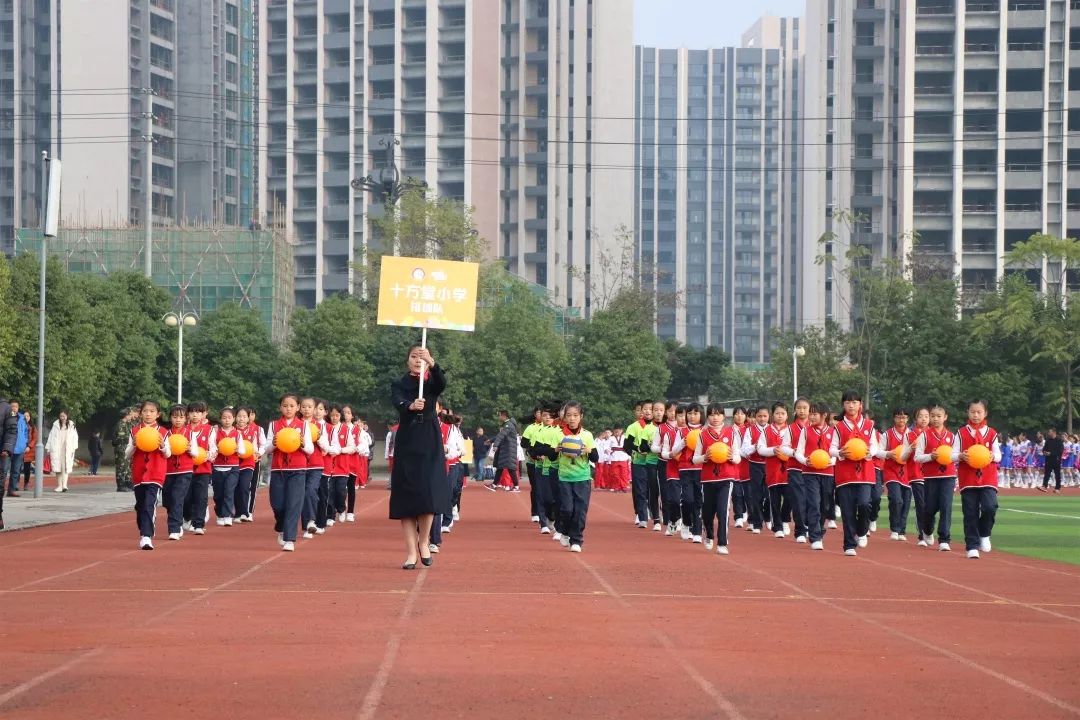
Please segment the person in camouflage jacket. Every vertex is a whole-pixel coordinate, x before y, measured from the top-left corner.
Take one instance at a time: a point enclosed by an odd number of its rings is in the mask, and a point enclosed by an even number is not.
[[[125,457],[125,451],[131,431],[138,419],[138,411],[134,408],[128,408],[115,428],[112,443],[114,451],[115,475],[117,492],[133,491],[130,462]]]

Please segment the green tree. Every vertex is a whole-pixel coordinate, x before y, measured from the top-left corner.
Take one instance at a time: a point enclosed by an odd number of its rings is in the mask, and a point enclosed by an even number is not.
[[[269,331],[256,310],[241,308],[238,304],[228,303],[201,317],[199,324],[185,339],[185,346],[194,349],[191,363],[185,366],[185,393],[188,397],[205,401],[215,410],[227,405],[250,404],[261,410],[269,410],[275,406],[274,372],[280,361],[278,350],[271,341]]]
[[[977,316],[976,330],[983,338],[995,338],[1018,343],[1025,347],[1032,363],[1044,361],[1053,366],[1058,377],[1058,404],[1065,419],[1067,432],[1072,432],[1077,409],[1073,388],[1080,360],[1080,313],[1067,298],[1067,273],[1080,267],[1080,241],[1043,234],[1034,234],[1029,240],[1018,243],[1006,255],[1007,266],[1013,270],[1005,278],[984,311]]]
[[[583,404],[586,415],[586,426],[594,428],[627,424],[630,413],[629,405],[633,400],[663,398],[670,382],[670,375],[664,346],[653,333],[653,316],[625,309],[638,308],[639,300],[634,297],[615,297],[608,308],[594,313],[592,320],[575,324],[569,346],[569,361],[564,380],[560,384],[568,393],[565,399],[575,399]],[[629,294],[639,292],[631,289],[623,292]]]
[[[701,350],[682,344],[672,339],[664,342],[671,379],[665,397],[677,399],[695,399],[700,395],[707,395],[711,398],[716,398],[729,379],[726,373],[731,364],[729,355],[719,347],[711,346]]]
[[[765,391],[768,399],[791,402],[793,392],[793,378],[792,347],[803,346],[806,354],[798,359],[798,390],[800,396],[827,403],[831,408],[838,408],[842,393],[860,384],[862,375],[847,360],[848,338],[835,323],[830,322],[823,327],[811,325],[801,332],[776,332],[773,337],[770,366],[766,374]]]
[[[16,307],[13,303],[11,281],[11,268],[10,263],[6,257],[0,256],[0,374],[3,368],[11,367],[15,355],[18,332],[17,328],[18,316]]]
[[[494,285],[484,296],[496,298],[493,308],[481,308],[477,331],[466,338],[465,355],[469,360],[462,369],[461,374],[467,397],[466,407],[478,422],[495,423],[498,409],[508,409],[513,417],[530,414],[531,408],[540,400],[553,397],[559,393],[558,381],[562,376],[567,360],[566,346],[562,337],[555,332],[553,309],[525,283],[498,267],[485,268],[483,282]]]
[[[359,405],[371,392],[374,384],[373,367],[368,358],[370,350],[370,336],[366,330],[364,314],[360,305],[350,297],[335,296],[325,300],[312,310],[298,309],[291,318],[288,350],[284,353],[275,382],[279,388],[289,388],[330,400]]]

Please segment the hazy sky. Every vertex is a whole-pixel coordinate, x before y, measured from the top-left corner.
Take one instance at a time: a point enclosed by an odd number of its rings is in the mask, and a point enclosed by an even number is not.
[[[741,34],[761,15],[794,16],[803,14],[805,0],[633,0],[635,8],[635,44],[666,48],[685,47],[699,49],[739,45]]]

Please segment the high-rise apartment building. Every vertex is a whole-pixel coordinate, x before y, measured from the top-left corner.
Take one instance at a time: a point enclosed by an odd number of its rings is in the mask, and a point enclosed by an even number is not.
[[[789,87],[798,59],[786,57],[797,48],[798,21],[794,19],[775,19],[775,39],[758,25],[742,47],[705,50],[638,48],[636,61],[638,118],[635,234],[644,279],[662,300],[675,298],[677,302],[661,302],[656,332],[699,348],[714,345],[726,348],[737,363],[761,363],[768,360],[770,332],[790,322],[790,250],[798,234],[797,196],[793,131],[797,128],[798,94]]]
[[[65,4],[60,31],[62,42],[57,56],[63,139],[58,148],[64,163],[64,222],[69,225],[144,224],[148,188],[152,193],[153,223],[165,225],[188,221],[248,226],[254,216],[256,171],[254,149],[256,90],[254,83],[255,20],[254,0],[212,0],[206,3],[183,0],[110,0],[106,2]],[[153,137],[149,174],[147,158],[148,137]],[[101,42],[102,37],[124,38],[127,42]]]
[[[963,303],[972,305],[1005,274],[1003,257],[1015,244],[1043,231],[1061,237],[1080,237],[1080,159],[1080,144],[1068,136],[1080,129],[1080,7],[1071,0],[920,0],[904,3],[900,26],[907,28],[904,56],[909,73],[903,88],[901,106],[913,120],[906,130],[902,165],[912,176],[910,202],[903,224],[918,233],[913,259],[953,273],[960,278]]]
[[[375,241],[369,220],[383,213],[382,199],[350,188],[350,181],[370,174],[377,179],[391,160],[401,176],[425,182],[439,196],[459,199],[475,209],[474,219],[492,254],[504,258],[510,270],[547,288],[559,302],[589,311],[587,287],[568,268],[588,269],[598,250],[592,238],[612,238],[617,227],[631,225],[633,104],[626,91],[632,60],[632,17],[622,0],[503,0],[481,3],[458,0],[270,0],[263,21],[264,46],[260,67],[266,87],[265,210],[280,206],[296,238],[297,304],[311,306],[332,293],[358,291],[365,249]]]
[[[41,151],[48,151],[55,156],[55,115],[58,103],[55,56],[56,42],[54,4],[19,0],[0,0],[0,254],[13,251],[16,227],[37,226],[42,178]]]
[[[845,327],[852,321],[852,298],[843,260],[854,243],[868,249],[871,261],[897,256],[904,244],[901,234],[914,228],[904,222],[902,210],[908,190],[903,153],[912,146],[905,141],[903,119],[908,107],[902,101],[910,54],[905,51],[903,0],[808,0],[802,34],[805,58],[801,71],[803,100],[802,217],[800,325],[819,325],[832,320]],[[826,254],[837,258],[840,262],[817,264],[814,259]]]

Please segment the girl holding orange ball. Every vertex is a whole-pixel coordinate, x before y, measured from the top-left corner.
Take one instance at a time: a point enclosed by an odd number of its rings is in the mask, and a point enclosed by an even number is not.
[[[704,499],[702,510],[706,537],[705,548],[710,551],[715,540],[718,554],[728,555],[728,504],[733,484],[739,478],[741,454],[741,435],[733,426],[725,426],[723,405],[712,403],[707,406],[707,425],[702,431],[693,456],[694,465],[701,467],[701,483]]]
[[[292,393],[287,393],[281,397],[279,405],[281,416],[270,424],[262,453],[273,452],[272,458],[269,490],[271,506],[275,517],[275,529],[278,534],[278,541],[283,551],[294,552],[306,487],[307,457],[314,451],[308,424],[298,417],[299,397]]]
[[[894,541],[906,541],[906,528],[912,499],[911,480],[907,472],[907,461],[912,450],[911,443],[915,435],[907,429],[908,413],[904,408],[894,408],[893,413],[894,427],[882,434],[878,457],[882,462],[882,472],[888,498],[890,533],[890,539]]]
[[[789,457],[782,452],[784,434],[787,427],[788,412],[785,403],[775,402],[771,410],[771,422],[759,437],[757,447],[757,454],[765,459],[765,481],[768,491],[772,521],[771,528],[776,538],[782,538],[791,533],[787,521],[791,516],[790,501],[787,494],[788,481],[786,467]]]
[[[998,465],[1002,459],[998,433],[986,423],[987,403],[981,399],[968,403],[968,423],[955,434],[954,451],[960,462],[958,466],[958,476],[961,498],[966,549],[968,559],[978,559],[981,552],[991,552],[991,532],[995,521],[997,507]]]
[[[232,526],[235,512],[234,504],[239,474],[240,459],[238,453],[243,439],[238,429],[234,427],[235,411],[233,407],[225,407],[220,411],[219,424],[210,431],[208,461],[213,466],[212,483],[214,498],[214,508],[218,526]]]
[[[953,450],[956,440],[955,435],[946,427],[947,413],[941,405],[930,405],[929,410],[929,427],[917,441],[915,449],[915,460],[922,465],[922,472],[924,480],[925,504],[922,532],[927,546],[932,547],[934,543],[934,528],[935,516],[939,516],[937,530],[940,551],[947,552],[951,550],[951,525],[952,497],[956,482],[957,470]]]
[[[876,434],[872,422],[864,417],[861,396],[858,392],[849,390],[842,395],[844,417],[837,425],[830,454],[837,459],[834,474],[836,490],[836,501],[841,510],[844,539],[844,554],[851,557],[857,554],[856,547],[867,547],[871,516],[871,490],[876,481],[875,470],[872,459],[878,451]]]
[[[244,442],[244,448],[239,452],[240,458],[237,487],[234,499],[234,520],[240,522],[253,522],[253,517],[251,513],[252,502],[257,485],[255,473],[261,455],[262,439],[260,429],[253,421],[253,413],[248,407],[240,407],[236,412],[236,427]]]
[[[823,542],[827,520],[831,519],[834,491],[833,467],[836,461],[830,454],[836,430],[827,422],[831,412],[825,404],[813,403],[809,409],[805,431],[801,434],[798,444],[794,449],[794,457],[807,468],[803,472],[805,499],[805,522],[812,551],[824,550]]]
[[[167,513],[169,540],[178,541],[182,538],[184,530],[184,505],[192,481],[193,461],[198,451],[197,445],[191,441],[193,433],[187,423],[187,406],[176,404],[169,409],[171,428],[169,438],[171,453],[166,465],[166,473],[162,500]]]
[[[158,495],[165,481],[166,462],[170,454],[170,449],[165,428],[159,427],[157,421],[160,413],[157,402],[144,400],[139,409],[141,424],[132,428],[124,455],[131,464],[131,475],[136,501],[135,506],[140,536],[139,548],[143,550],[153,550],[153,538],[155,527],[155,514]]]

